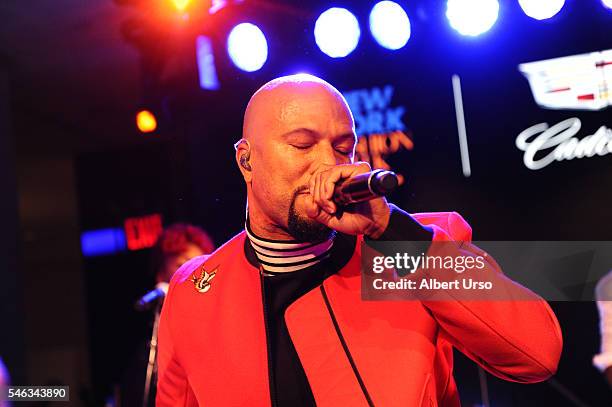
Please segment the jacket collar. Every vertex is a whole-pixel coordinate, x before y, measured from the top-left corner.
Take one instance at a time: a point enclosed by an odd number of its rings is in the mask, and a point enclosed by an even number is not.
[[[327,267],[335,273],[343,269],[352,257],[356,249],[358,240],[357,237],[340,233],[337,233],[334,244],[330,250],[330,256],[323,263],[316,264],[312,267],[324,266]],[[258,269],[260,269],[260,263],[257,258],[255,251],[248,238],[245,233],[244,238],[244,250],[245,256],[249,264]]]

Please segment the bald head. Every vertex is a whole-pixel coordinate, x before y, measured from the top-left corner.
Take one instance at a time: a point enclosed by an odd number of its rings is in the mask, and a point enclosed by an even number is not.
[[[297,74],[277,78],[270,81],[257,90],[251,98],[245,111],[243,126],[243,137],[251,142],[257,143],[257,136],[266,134],[266,130],[271,126],[295,121],[299,115],[304,114],[304,104],[320,103],[322,107],[331,105],[338,110],[350,117],[352,123],[353,118],[347,103],[341,93],[329,83],[315,76],[307,74]]]
[[[308,190],[308,182],[313,173],[323,165],[349,164],[353,158],[356,141],[353,117],[345,100],[338,90],[322,79],[309,75],[300,74],[278,78],[267,83],[252,96],[245,112],[242,137],[249,143],[237,143],[236,161],[246,183],[249,206],[249,217],[253,231],[261,236],[275,239],[292,238],[300,240],[316,239],[330,231],[321,229],[322,225],[312,220],[305,214],[304,195]]]

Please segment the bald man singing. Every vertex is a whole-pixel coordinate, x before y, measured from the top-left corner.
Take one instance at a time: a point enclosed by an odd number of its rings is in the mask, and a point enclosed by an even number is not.
[[[339,210],[331,197],[336,183],[371,170],[367,164],[353,162],[356,140],[353,116],[343,96],[327,82],[306,74],[273,79],[253,94],[245,113],[242,139],[237,142],[235,159],[246,184],[248,202],[245,229],[212,254],[198,257],[183,265],[174,276],[162,313],[159,337],[157,406],[458,406],[459,398],[452,374],[452,350],[454,346],[491,373],[506,380],[528,383],[545,380],[555,372],[563,345],[557,320],[545,301],[525,289],[531,301],[363,301],[361,297],[360,263],[362,242],[380,241],[470,241],[472,229],[458,213],[409,214],[380,197]],[[501,275],[494,260],[485,264],[489,271]]]

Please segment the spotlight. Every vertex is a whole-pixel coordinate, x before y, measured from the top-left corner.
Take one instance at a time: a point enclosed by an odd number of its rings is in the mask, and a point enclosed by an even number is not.
[[[469,36],[477,36],[489,30],[494,24],[498,18],[499,6],[498,0],[448,0],[446,15],[451,26],[462,35]]]
[[[374,6],[370,14],[369,21],[371,33],[377,42],[382,46],[388,49],[395,50],[402,48],[407,42],[410,37],[411,29],[409,18],[403,8],[397,3],[390,1],[381,1]]]
[[[253,72],[259,70],[266,62],[268,55],[268,45],[264,34],[256,25],[249,23],[241,23],[234,27],[231,31],[228,37],[227,48],[231,59],[236,66],[242,70],[249,72]]]
[[[360,35],[360,30],[358,22],[355,16],[346,9],[333,7],[327,10],[320,15],[316,21],[314,30],[315,40],[322,52],[333,58],[345,57],[355,49],[358,43]]]
[[[612,9],[612,0],[602,0],[603,5],[608,8]]]
[[[175,9],[180,12],[184,12],[187,8],[191,2],[191,0],[171,0],[171,2]]]
[[[141,133],[150,133],[156,130],[157,126],[157,121],[153,113],[147,110],[142,110],[137,113],[136,117],[136,121],[137,127]]]
[[[539,20],[548,19],[554,16],[561,10],[565,3],[565,0],[548,0],[544,1],[540,0],[519,0],[519,3],[525,14],[532,18]]]

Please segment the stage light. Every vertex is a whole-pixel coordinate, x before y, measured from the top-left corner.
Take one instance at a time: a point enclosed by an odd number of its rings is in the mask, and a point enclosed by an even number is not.
[[[462,35],[469,36],[477,36],[489,30],[494,24],[498,18],[499,6],[498,0],[448,0],[446,15],[451,26]]]
[[[544,1],[540,0],[519,0],[519,3],[525,14],[532,18],[539,20],[547,19],[552,17],[558,13],[561,10],[565,3],[565,0],[548,0]]]
[[[172,3],[175,9],[180,12],[184,12],[191,2],[191,0],[171,0]]]
[[[137,113],[136,117],[136,121],[137,127],[142,133],[149,133],[155,131],[157,127],[157,121],[153,113],[147,110],[142,110]]]
[[[207,90],[216,90],[220,89],[220,83],[217,74],[214,57],[213,48],[213,43],[211,38],[200,34],[196,39],[196,54],[200,87]]]
[[[268,55],[268,45],[264,34],[256,25],[249,23],[241,23],[234,27],[229,35],[227,47],[231,59],[236,66],[244,71],[251,72],[259,70],[266,62]]]
[[[333,7],[327,10],[320,15],[316,21],[314,30],[315,40],[318,46],[322,52],[333,58],[345,57],[355,49],[358,43],[360,35],[360,30],[358,22],[355,16],[346,9]]]
[[[602,0],[602,4],[606,7],[612,9],[612,0]]]
[[[377,42],[382,46],[389,49],[394,50],[402,48],[407,42],[410,37],[411,31],[409,18],[403,8],[397,3],[390,1],[381,1],[374,6],[370,14],[369,21],[371,33]]]

